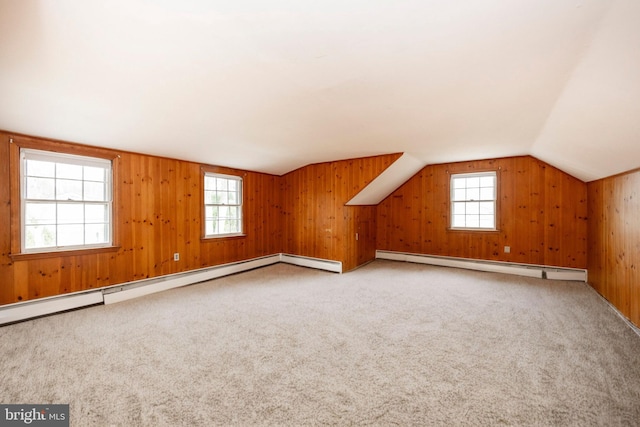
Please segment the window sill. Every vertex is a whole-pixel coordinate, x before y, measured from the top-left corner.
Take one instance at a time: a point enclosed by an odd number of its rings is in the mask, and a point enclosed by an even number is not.
[[[105,247],[85,249],[65,250],[44,252],[11,254],[9,256],[14,261],[23,261],[39,259],[75,256],[81,256],[99,254],[104,253],[115,252],[119,250],[121,246],[111,246],[109,247]]]
[[[448,233],[449,232],[457,232],[486,233],[498,233],[501,231],[498,229],[474,228],[447,228]]]
[[[247,234],[240,233],[236,233],[238,234],[229,234],[214,236],[206,236],[201,238],[201,242],[211,242],[230,239],[234,239],[245,238]]]

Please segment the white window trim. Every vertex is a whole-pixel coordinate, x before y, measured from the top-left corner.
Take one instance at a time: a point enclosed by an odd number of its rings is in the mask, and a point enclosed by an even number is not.
[[[94,249],[112,247],[113,243],[113,165],[111,160],[89,156],[68,154],[51,151],[26,148],[20,148],[20,219],[21,223],[20,236],[21,254],[32,254]],[[98,167],[107,169],[106,186],[106,201],[94,203],[107,206],[108,226],[107,241],[103,243],[44,247],[26,248],[26,205],[29,200],[38,201],[34,199],[26,199],[27,177],[25,173],[27,160],[33,160],[49,162],[57,162],[76,165]],[[42,201],[49,203],[75,203],[92,204],[92,201],[68,201],[47,199]]]
[[[213,239],[230,237],[245,236],[244,229],[245,224],[244,219],[244,212],[243,208],[244,200],[244,182],[242,177],[237,175],[224,174],[205,171],[203,181],[203,206],[204,210],[203,219],[203,233],[205,239]],[[238,219],[240,222],[240,231],[232,233],[210,234],[206,233],[206,206],[235,206],[239,207],[240,215]],[[239,182],[239,204],[207,204],[204,196],[206,189],[204,186],[204,182],[207,176],[235,180]]]
[[[449,218],[451,230],[462,231],[498,231],[498,214],[497,210],[498,188],[498,175],[496,171],[487,171],[483,172],[450,174],[450,211]],[[494,222],[493,227],[455,227],[453,219],[454,211],[454,203],[459,201],[454,201],[454,192],[455,188],[453,183],[455,178],[487,177],[488,175],[494,178],[494,195],[493,200],[465,200],[464,202],[474,201],[481,202],[493,202],[494,207],[493,212],[493,216]]]

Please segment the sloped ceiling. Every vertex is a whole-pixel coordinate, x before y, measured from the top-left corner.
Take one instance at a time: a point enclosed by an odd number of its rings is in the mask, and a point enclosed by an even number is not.
[[[586,181],[640,167],[640,2],[633,0],[343,0],[339,1],[269,0],[0,0],[0,129],[82,143],[278,174],[312,163],[402,151],[426,164],[527,154],[531,154]]]

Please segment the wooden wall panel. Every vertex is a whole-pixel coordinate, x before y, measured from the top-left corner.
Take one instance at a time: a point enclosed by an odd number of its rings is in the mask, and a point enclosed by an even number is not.
[[[400,154],[387,155],[309,165],[294,171],[282,177],[283,209],[283,252],[305,256],[341,261],[343,265],[343,271],[348,271],[369,260],[371,249],[364,249],[356,244],[355,237],[358,222],[369,215],[371,221],[375,221],[372,208],[344,206],[347,202],[400,156]],[[373,236],[369,236],[369,242],[373,241]]]
[[[235,261],[239,259],[247,259],[281,252],[281,237],[280,198],[279,177],[246,171],[242,173],[245,192],[244,196],[245,212],[245,229],[253,238],[232,237],[224,239],[208,239],[202,243],[200,255],[200,266],[210,265],[218,259],[222,259],[223,263]],[[191,227],[190,234],[194,240],[197,234],[201,233],[201,226]],[[215,172],[226,173],[231,173],[232,169],[216,168]],[[198,216],[201,211],[197,210]],[[188,193],[187,198],[191,198]]]
[[[114,161],[117,188],[114,206],[118,220],[114,226],[117,251],[93,254],[63,254],[49,258],[11,260],[10,197],[9,185],[0,186],[0,304],[105,286],[282,252],[341,261],[346,272],[372,259],[377,249],[560,266],[585,268],[587,245],[587,185],[538,160],[528,156],[428,166],[393,193],[378,206],[345,206],[346,202],[398,158],[397,154],[309,165],[282,177],[123,152]],[[632,316],[640,311],[637,269],[638,238],[630,237],[620,243],[620,235],[633,235],[633,219],[638,216],[638,198],[632,190],[640,178],[634,176],[589,184],[589,213],[593,219],[589,224],[589,268],[594,287]],[[449,231],[449,174],[497,169],[499,177],[499,232]],[[202,167],[215,172],[242,174],[244,181],[245,237],[202,240]],[[0,133],[0,176],[3,182],[10,182],[8,133]],[[173,252],[180,252],[180,261],[173,262]],[[502,253],[505,245],[511,246],[511,254]]]
[[[545,253],[544,260],[546,265],[572,266],[581,265],[586,269],[587,233],[587,219],[588,215],[587,190],[586,184],[559,170],[550,166],[545,166],[544,219],[544,231]],[[570,213],[566,211],[570,203],[575,203],[580,208]]]
[[[500,255],[508,257],[510,262],[536,264],[540,265],[545,264],[545,243],[544,239],[545,219],[545,192],[544,183],[545,165],[529,157],[517,157],[509,160],[501,159],[500,181],[499,186],[500,197],[499,218],[501,231],[500,236],[501,240],[496,247],[496,259],[501,259]],[[504,246],[511,246],[511,254],[504,254]]]
[[[640,220],[640,170],[615,176],[588,183],[589,215],[588,267],[590,284],[625,316],[640,327]]]
[[[625,183],[625,193],[624,197],[625,205],[625,225],[624,229],[625,241],[626,279],[629,284],[629,312],[628,316],[636,325],[640,326],[640,173],[627,175],[628,180]]]
[[[346,207],[348,218],[348,227],[347,236],[352,235],[356,235],[356,239],[347,239],[345,250],[347,254],[353,254],[353,258],[349,267],[354,268],[375,259],[376,243],[376,206],[354,206],[352,207]]]
[[[95,288],[252,258],[281,252],[281,222],[280,177],[220,167],[204,166],[195,163],[125,152],[114,153],[115,218],[113,243],[120,247],[115,251],[86,254],[68,253],[44,257],[18,257],[14,260],[9,256],[11,249],[9,184],[0,186],[0,223],[2,230],[0,237],[0,304],[4,304]],[[245,237],[202,240],[202,167],[224,173],[241,174],[244,179]],[[10,163],[9,134],[0,132],[0,177],[5,184],[10,181]],[[63,146],[67,149],[80,145],[43,140],[48,146]],[[173,261],[174,252],[180,253],[180,261]]]
[[[566,267],[586,268],[587,199],[586,194],[586,184],[530,156],[444,164],[427,166],[377,206],[377,249],[426,254]],[[451,174],[486,171],[497,170],[498,180],[498,231],[462,231],[449,229],[449,183]],[[512,252],[504,254],[504,246],[510,246]]]
[[[14,279],[15,267],[10,257],[11,249],[10,231],[11,223],[10,216],[11,212],[10,207],[11,196],[10,189],[10,165],[9,161],[10,155],[9,149],[8,136],[0,133],[0,304],[4,301],[9,301],[13,299],[14,294],[23,292],[23,289],[16,289]]]
[[[604,291],[606,298],[624,314],[629,315],[627,299],[630,285],[626,280],[627,273],[625,269],[624,250],[626,237],[624,224],[623,177],[617,179],[607,180],[604,184],[604,201],[605,237],[604,242],[606,250],[606,255],[604,261],[607,279]]]
[[[588,183],[588,242],[587,251],[588,279],[590,283],[599,294],[604,295],[607,282],[607,277],[605,273],[606,247],[605,242],[606,236],[604,218],[604,180],[600,180]]]

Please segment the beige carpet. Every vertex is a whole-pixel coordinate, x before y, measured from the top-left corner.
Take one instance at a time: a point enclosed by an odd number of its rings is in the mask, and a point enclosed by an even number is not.
[[[331,425],[640,425],[640,339],[588,285],[383,261],[377,261],[351,273],[339,275],[282,264],[109,306],[99,306],[16,324],[0,328],[0,403],[70,403],[72,426]]]

